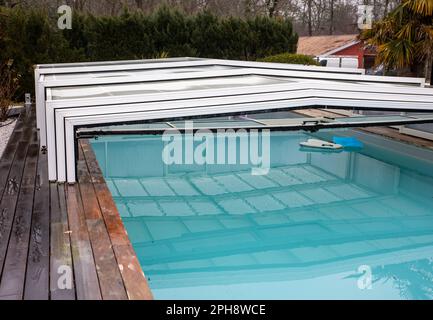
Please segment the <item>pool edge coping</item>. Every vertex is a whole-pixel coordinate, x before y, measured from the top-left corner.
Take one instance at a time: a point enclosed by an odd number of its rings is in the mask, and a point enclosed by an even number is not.
[[[129,300],[153,300],[153,295],[143,270],[142,269],[125,227],[122,220],[98,163],[92,147],[88,139],[83,139],[79,141],[79,146],[83,150],[84,159],[88,167],[92,185],[94,189],[101,213],[111,242],[111,246],[120,272],[127,295]]]

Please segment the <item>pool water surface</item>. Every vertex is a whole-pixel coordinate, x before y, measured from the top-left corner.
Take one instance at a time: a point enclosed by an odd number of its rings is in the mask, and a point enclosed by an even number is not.
[[[315,135],[329,140],[333,135],[355,136],[365,144],[363,149],[335,153],[300,149],[298,143],[312,137],[300,132],[271,132],[270,154],[271,168],[266,175],[252,175],[249,165],[165,165],[161,156],[164,144],[159,135],[137,136],[105,136],[91,141],[100,166],[152,291],[156,299],[433,299],[433,152],[357,131],[342,130]]]

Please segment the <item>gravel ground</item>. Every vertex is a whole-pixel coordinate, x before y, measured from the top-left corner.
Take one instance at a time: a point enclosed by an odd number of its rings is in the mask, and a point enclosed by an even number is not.
[[[16,123],[16,119],[9,119],[4,122],[0,122],[0,159],[1,157],[9,139],[12,133]]]

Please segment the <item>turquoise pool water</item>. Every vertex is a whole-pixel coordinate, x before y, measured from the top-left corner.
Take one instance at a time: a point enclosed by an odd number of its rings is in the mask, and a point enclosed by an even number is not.
[[[329,138],[335,135],[354,135],[364,142],[363,150],[337,153],[304,151],[298,147],[299,142],[311,137],[303,133],[275,132],[271,134],[271,169],[267,175],[252,175],[248,165],[164,165],[161,155],[163,144],[160,136],[106,136],[91,142],[143,269],[156,299],[433,299],[433,152],[371,135],[353,131],[322,132],[318,137]]]

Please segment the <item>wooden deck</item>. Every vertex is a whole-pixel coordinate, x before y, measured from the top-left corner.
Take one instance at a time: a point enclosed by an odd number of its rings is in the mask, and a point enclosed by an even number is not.
[[[72,185],[49,183],[47,173],[47,154],[39,148],[38,133],[35,126],[35,114],[32,109],[28,114],[22,112],[0,162],[0,299],[37,299],[41,300],[98,299],[151,299],[152,295],[109,191],[96,161],[95,156],[87,141],[82,141],[79,146],[79,183]]]

